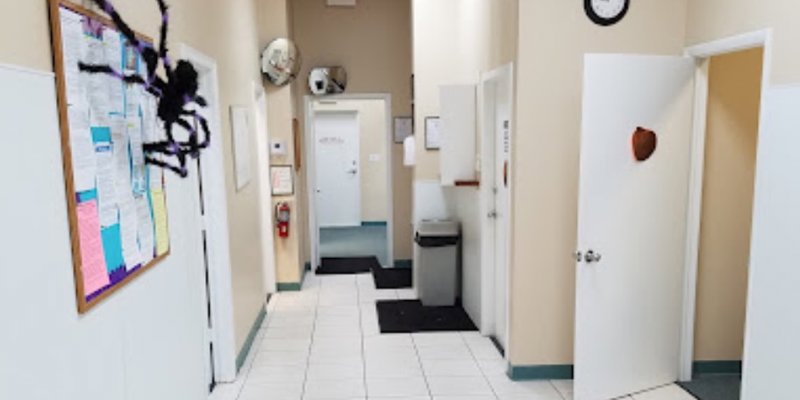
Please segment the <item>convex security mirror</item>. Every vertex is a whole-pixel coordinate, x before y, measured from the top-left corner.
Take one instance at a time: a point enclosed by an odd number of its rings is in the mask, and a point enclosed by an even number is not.
[[[345,91],[347,83],[347,74],[343,67],[321,67],[312,69],[309,75],[309,83],[310,91],[315,95],[322,95],[339,94]]]
[[[297,76],[301,67],[301,55],[296,45],[291,40],[284,38],[279,38],[270,42],[262,54],[262,72],[266,77],[268,81],[277,86],[284,86],[292,82]]]

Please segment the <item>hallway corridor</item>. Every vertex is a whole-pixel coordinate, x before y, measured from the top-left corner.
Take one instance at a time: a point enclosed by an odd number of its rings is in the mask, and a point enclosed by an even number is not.
[[[375,301],[383,299],[410,299],[415,297],[412,290],[376,290],[371,274],[342,276],[308,276],[301,292],[283,292],[273,297],[268,308],[268,315],[258,335],[238,381],[234,384],[220,385],[212,396],[212,400],[504,400],[572,400],[572,383],[568,381],[537,381],[513,382],[506,375],[506,363],[489,339],[473,332],[465,333],[402,334],[380,335]],[[632,400],[693,400],[676,387],[669,387],[658,391],[638,396]]]

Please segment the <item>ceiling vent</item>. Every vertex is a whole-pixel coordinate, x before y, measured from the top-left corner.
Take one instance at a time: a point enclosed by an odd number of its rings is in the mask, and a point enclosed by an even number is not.
[[[327,4],[328,6],[339,7],[355,7],[356,5],[356,0],[327,0]]]

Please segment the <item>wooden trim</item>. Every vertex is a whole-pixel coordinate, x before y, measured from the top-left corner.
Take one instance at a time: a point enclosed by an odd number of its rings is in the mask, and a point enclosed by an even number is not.
[[[49,0],[49,10],[54,69],[56,80],[57,97],[59,109],[58,111],[60,127],[62,155],[68,214],[76,291],[75,291],[79,313],[84,314],[169,256],[170,251],[156,258],[102,293],[90,301],[86,301],[86,296],[81,268],[82,264],[80,249],[80,243],[76,210],[77,204],[72,159],[68,114],[68,105],[63,48],[63,42],[61,31],[60,8],[64,8],[101,22],[105,26],[117,29],[111,20],[85,7],[66,0]],[[152,44],[153,40],[144,35],[136,33],[137,38]]]
[[[295,171],[298,172],[302,169],[302,137],[300,133],[300,129],[299,120],[296,118],[294,118],[292,123],[293,133],[294,157]]]

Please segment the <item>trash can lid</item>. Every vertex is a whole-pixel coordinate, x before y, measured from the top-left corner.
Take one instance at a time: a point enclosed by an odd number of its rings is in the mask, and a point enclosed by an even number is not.
[[[417,230],[417,235],[421,237],[448,237],[459,236],[460,232],[460,225],[458,221],[444,220],[424,220],[419,223]]]

